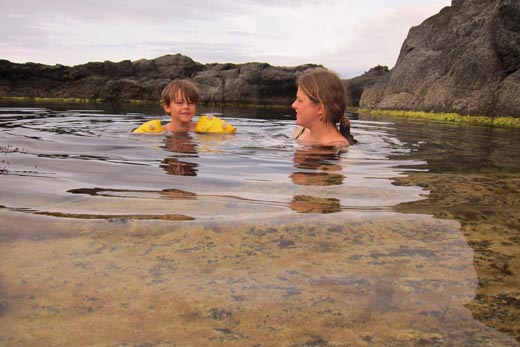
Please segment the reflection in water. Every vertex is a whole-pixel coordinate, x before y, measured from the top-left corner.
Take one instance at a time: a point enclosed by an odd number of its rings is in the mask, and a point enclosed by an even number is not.
[[[86,194],[92,196],[114,197],[133,198],[138,198],[140,199],[148,197],[154,197],[158,195],[166,199],[196,199],[196,194],[191,192],[173,188],[169,189],[164,189],[160,191],[148,190],[135,190],[123,189],[81,188],[76,189],[72,189],[67,191],[68,193],[77,194]]]
[[[428,170],[423,172],[413,172],[407,176],[398,178],[395,184],[410,186],[422,186],[430,191],[429,200],[403,203],[395,206],[396,211],[407,213],[411,212],[432,215],[439,219],[456,220],[460,223],[462,233],[474,252],[473,264],[478,274],[478,287],[472,302],[465,305],[472,310],[474,318],[497,330],[506,332],[520,341],[520,244],[520,216],[518,212],[520,208],[520,153],[517,148],[520,141],[520,133],[506,129],[446,127],[447,129],[434,129],[438,140],[423,144],[414,155],[423,159],[428,163]],[[423,135],[417,132],[409,132],[407,141],[413,142]]]
[[[458,133],[443,137],[448,131],[427,126],[421,134],[415,125],[408,128],[399,123],[360,121],[355,124],[361,142],[344,154],[330,148],[295,148],[288,137],[272,135],[286,133],[293,121],[259,122],[244,118],[236,122],[241,132],[226,142],[211,135],[128,136],[128,130],[145,120],[145,116],[90,113],[42,114],[4,115],[0,114],[0,345],[13,346],[273,346],[470,346],[474,347],[517,346],[518,316],[518,162],[519,134],[504,134],[483,162],[478,145],[468,148],[468,161],[461,150],[469,141]],[[413,188],[391,183],[424,160],[427,143],[434,154],[425,177],[408,181]],[[200,165],[191,168],[197,177],[178,176],[190,170],[177,168],[168,176],[158,165],[164,157]],[[402,207],[395,204],[419,200],[423,202]],[[490,176],[495,166],[507,172]],[[476,175],[466,173],[470,162]],[[449,126],[465,133],[469,129]]]
[[[290,205],[291,209],[299,213],[332,213],[341,211],[341,207],[339,199],[333,198],[326,198],[309,196],[301,195],[295,195],[292,200]]]
[[[296,149],[293,160],[294,160],[294,167],[302,169],[311,169],[327,171],[339,171],[343,168],[336,162],[341,158],[341,154],[347,153],[347,149],[342,149],[332,146],[310,146]]]
[[[163,160],[160,167],[164,169],[168,174],[182,176],[197,176],[197,170],[198,164],[179,160],[179,159],[172,157],[168,157]]]
[[[294,184],[305,186],[331,186],[343,184],[344,175],[342,173],[342,167],[338,162],[342,153],[346,153],[346,150],[342,150],[332,146],[310,146],[296,149],[293,157],[294,167],[303,170],[293,173],[289,176]],[[332,213],[341,211],[341,205],[339,199],[335,198],[319,197],[304,195],[295,195],[290,204],[290,208],[299,213]]]
[[[164,169],[168,174],[180,176],[197,176],[197,171],[198,164],[190,161],[180,160],[179,158],[198,158],[197,144],[190,133],[176,133],[165,137],[163,148],[176,154],[162,160],[160,167]]]
[[[340,174],[325,172],[296,172],[290,175],[292,182],[298,185],[326,186],[335,185],[342,185],[344,176]]]
[[[290,177],[293,183],[300,185],[313,185],[320,186],[341,185],[343,182],[342,166],[337,163],[343,153],[347,152],[332,146],[310,146],[296,149],[293,157],[294,167],[309,171],[300,171],[292,173]],[[310,169],[314,171],[309,172]]]

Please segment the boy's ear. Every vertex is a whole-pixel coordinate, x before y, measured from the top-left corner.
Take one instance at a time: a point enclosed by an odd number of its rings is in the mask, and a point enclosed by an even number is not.
[[[162,103],[163,108],[166,113],[169,114],[170,112],[170,108],[168,104],[164,103]]]

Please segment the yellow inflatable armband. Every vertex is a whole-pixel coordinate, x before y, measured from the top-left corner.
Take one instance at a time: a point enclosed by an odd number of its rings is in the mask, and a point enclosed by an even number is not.
[[[164,131],[164,129],[159,119],[153,119],[155,120],[151,120],[144,123],[140,126],[132,131],[134,133],[159,133]]]
[[[236,128],[230,124],[223,120],[213,115],[201,115],[196,125],[195,132],[200,133],[219,133],[232,134],[236,132]]]

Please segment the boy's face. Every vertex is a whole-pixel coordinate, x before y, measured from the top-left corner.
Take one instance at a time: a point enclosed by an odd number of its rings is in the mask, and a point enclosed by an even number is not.
[[[182,123],[186,123],[190,122],[195,115],[196,111],[196,104],[190,101],[185,98],[181,91],[178,91],[175,96],[171,101],[169,105],[163,104],[164,111],[171,116],[172,121],[176,120]]]

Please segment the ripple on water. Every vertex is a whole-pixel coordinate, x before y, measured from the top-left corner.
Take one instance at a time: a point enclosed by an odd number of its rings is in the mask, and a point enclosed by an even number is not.
[[[7,327],[0,336],[7,345],[217,345],[224,343],[239,346],[270,345],[275,341],[281,346],[415,346],[419,345],[496,346],[518,346],[512,338],[477,322],[467,308],[479,284],[473,263],[474,252],[465,239],[458,222],[415,211],[403,211],[404,204],[425,200],[430,192],[416,185],[405,186],[395,182],[412,173],[426,172],[427,164],[416,151],[429,142],[422,137],[419,142],[393,122],[353,120],[358,145],[345,149],[301,146],[290,139],[295,122],[284,117],[264,119],[242,117],[239,112],[228,120],[239,128],[237,135],[131,135],[130,130],[140,123],[155,117],[142,114],[112,114],[82,110],[55,111],[38,109],[0,109],[0,175],[0,274],[0,326]]]

